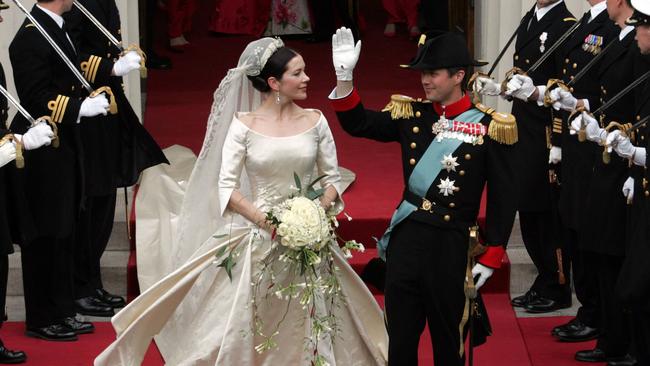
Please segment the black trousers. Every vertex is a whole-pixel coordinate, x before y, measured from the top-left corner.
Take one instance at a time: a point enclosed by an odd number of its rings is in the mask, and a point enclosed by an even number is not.
[[[420,336],[428,322],[434,353],[434,364],[440,366],[463,366],[465,356],[460,354],[462,326],[461,321],[465,304],[464,284],[466,271],[468,240],[468,233],[435,227],[407,219],[393,230],[387,253],[386,271],[385,302],[389,338],[389,366],[418,365],[418,348]]]
[[[0,257],[0,326],[2,323],[6,315],[6,299],[8,276],[8,255],[3,253]]]
[[[598,328],[600,324],[600,291],[598,279],[598,256],[591,252],[581,250],[579,246],[579,233],[572,229],[564,228],[564,241],[565,245],[564,270],[566,274],[571,270],[573,277],[573,282],[576,295],[581,305],[576,316],[582,323],[594,328]]]
[[[96,289],[103,288],[100,260],[107,246],[113,228],[116,198],[115,190],[112,194],[87,198],[85,209],[81,212],[76,234],[74,254],[74,298],[81,298],[94,295]]]
[[[552,211],[532,212],[523,212],[519,211],[520,226],[523,240],[527,251],[538,272],[538,274],[530,289],[535,291],[543,297],[557,301],[564,302],[569,302],[571,299],[571,294],[570,281],[563,285],[559,284],[558,269],[558,263],[556,255],[556,246],[554,240],[553,215]],[[564,273],[569,276],[569,271]]]
[[[633,335],[634,351],[633,353],[637,360],[639,366],[644,365],[650,365],[650,310],[647,304],[646,305],[633,307],[631,314]]]
[[[630,325],[630,320],[629,315],[624,310],[623,304],[615,294],[615,285],[625,257],[602,254],[598,254],[598,269],[597,269],[600,292],[602,294],[601,301],[600,335],[598,339],[596,347],[602,349],[608,357],[613,357],[624,356],[629,352],[631,343],[630,336],[632,331]]]
[[[65,238],[43,237],[34,240],[22,248],[21,255],[24,289],[24,294],[26,313],[26,327],[31,328],[48,326],[59,322],[66,317],[75,316],[73,297],[72,273],[74,260],[73,255],[74,240],[72,235]]]

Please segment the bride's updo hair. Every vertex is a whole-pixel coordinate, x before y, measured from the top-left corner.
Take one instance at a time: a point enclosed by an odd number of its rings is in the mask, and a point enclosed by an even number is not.
[[[280,80],[287,69],[287,65],[290,61],[299,54],[297,52],[287,47],[283,46],[273,53],[264,66],[259,75],[255,76],[247,76],[250,81],[251,81],[254,88],[263,93],[268,93],[271,89],[268,83],[268,78],[274,77],[278,80]]]

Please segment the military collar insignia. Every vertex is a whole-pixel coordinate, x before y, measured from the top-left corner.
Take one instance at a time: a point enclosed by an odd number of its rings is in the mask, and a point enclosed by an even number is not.
[[[444,106],[438,102],[434,102],[433,105],[435,112],[439,115],[445,115],[449,117],[453,117],[458,115],[466,111],[472,107],[472,103],[470,98],[468,94],[465,94],[461,99],[451,104]]]

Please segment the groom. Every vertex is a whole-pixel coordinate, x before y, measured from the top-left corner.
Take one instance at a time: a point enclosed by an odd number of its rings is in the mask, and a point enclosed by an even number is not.
[[[513,144],[518,140],[514,116],[498,113],[480,104],[473,106],[464,89],[469,68],[480,64],[470,58],[464,39],[459,34],[447,33],[426,41],[418,50],[416,57],[405,67],[420,72],[426,99],[416,99],[394,94],[389,104],[380,112],[365,109],[353,84],[352,72],[360,53],[360,42],[355,43],[349,30],[341,27],[333,37],[333,59],[338,85],[329,97],[343,129],[352,135],[384,142],[398,142],[401,146],[405,187],[402,201],[393,215],[389,228],[378,243],[380,256],[386,260],[385,301],[389,341],[389,365],[417,365],[419,338],[427,322],[431,334],[435,365],[464,365],[463,335],[469,312],[469,296],[473,287],[480,288],[500,265],[513,224],[516,207],[516,191],[513,166]],[[478,236],[476,222],[483,190],[487,182],[487,222],[481,233],[487,248],[477,259],[478,263],[470,268],[475,255],[467,253]]]

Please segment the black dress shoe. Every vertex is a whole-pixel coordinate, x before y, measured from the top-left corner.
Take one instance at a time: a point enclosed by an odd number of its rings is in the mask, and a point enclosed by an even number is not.
[[[66,327],[78,335],[83,334],[93,333],[95,329],[94,325],[92,323],[79,321],[73,317],[67,317],[62,321],[62,325]]]
[[[551,335],[556,336],[557,336],[558,332],[562,331],[573,330],[577,328],[577,325],[582,324],[578,319],[579,318],[575,317],[568,322],[564,324],[554,327],[551,332]]]
[[[575,326],[571,326],[564,330],[560,330],[556,335],[559,340],[563,342],[580,342],[587,341],[595,339],[599,336],[599,329],[590,327],[580,322]]]
[[[126,302],[123,297],[111,294],[103,289],[96,289],[97,297],[102,301],[108,305],[113,308],[120,308],[125,306]]]
[[[528,303],[524,308],[527,312],[532,313],[546,313],[561,309],[567,308],[571,306],[571,302],[561,302],[550,299],[540,297],[535,300]]]
[[[112,308],[99,299],[90,296],[74,300],[75,306],[77,312],[84,315],[94,316],[101,317],[111,317],[115,314]]]
[[[636,359],[630,355],[628,353],[622,360],[618,361],[609,361],[606,366],[634,366],[638,365],[638,363]]]
[[[36,328],[27,328],[25,334],[30,337],[43,339],[50,341],[76,341],[78,338],[75,333],[71,331],[66,327],[60,324],[55,324],[46,327]]]
[[[607,358],[605,352],[599,348],[595,348],[591,350],[584,350],[576,352],[575,357],[576,361],[591,362],[606,362]]]
[[[539,294],[536,291],[530,290],[523,295],[516,297],[511,300],[511,305],[515,307],[524,307],[529,303],[539,298]]]
[[[4,347],[0,341],[0,364],[13,364],[24,363],[27,358],[26,354],[22,351],[18,351],[10,350]]]

